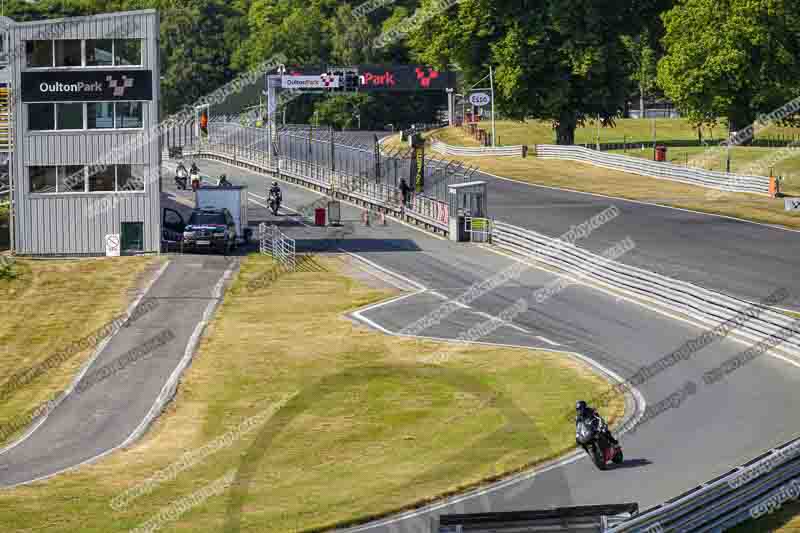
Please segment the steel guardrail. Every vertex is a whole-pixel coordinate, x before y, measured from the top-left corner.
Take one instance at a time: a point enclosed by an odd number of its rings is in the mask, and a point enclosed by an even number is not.
[[[693,532],[702,533],[724,531],[750,519],[755,519],[769,512],[791,497],[796,498],[800,488],[800,437],[785,443],[726,473],[691,489],[663,504],[654,506],[611,528],[607,529],[607,533]]]
[[[540,158],[570,160],[582,162],[605,168],[661,179],[673,181],[725,191],[769,195],[769,178],[762,176],[750,176],[700,169],[616,154],[610,154],[574,145],[565,146],[540,144],[536,146],[536,156]]]
[[[290,177],[299,184],[317,190],[333,197],[339,197],[366,208],[381,210],[388,216],[417,224],[433,232],[447,235],[449,231],[449,219],[448,206],[443,202],[416,195],[407,206],[403,206],[399,189],[359,177],[331,170],[327,167],[306,161],[283,158],[268,159],[265,152],[257,150],[243,150],[234,144],[202,143],[196,146],[184,147],[184,156],[207,157],[259,172]]]
[[[463,147],[448,145],[441,141],[436,140],[431,142],[431,148],[440,154],[454,156],[463,156],[467,157],[474,156],[517,156],[522,157],[524,149],[522,145],[494,147]]]
[[[610,260],[568,243],[522,228],[499,221],[494,221],[492,239],[494,244],[536,259],[574,274],[589,277],[606,284],[636,294],[670,309],[686,314],[703,323],[716,325],[741,315],[744,310],[753,307],[753,303],[626,264]],[[759,305],[760,315],[752,317],[739,327],[736,334],[759,343],[778,334],[792,333],[783,346],[794,355],[800,357],[800,329],[793,318],[783,313]]]
[[[762,305],[749,302],[605,258],[569,243],[495,220],[492,233],[493,244],[576,275],[636,294],[667,308],[684,313],[701,322],[715,326],[739,316],[747,317],[737,324],[736,335],[758,342],[787,337],[780,349],[796,357],[800,355],[800,330],[791,317]],[[649,509],[608,531],[613,533],[722,531],[757,514],[754,510],[759,502],[780,491],[780,487],[791,481],[796,494],[800,494],[800,438],[772,450],[704,484],[694,488],[661,505]],[[759,314],[742,312],[756,307]]]

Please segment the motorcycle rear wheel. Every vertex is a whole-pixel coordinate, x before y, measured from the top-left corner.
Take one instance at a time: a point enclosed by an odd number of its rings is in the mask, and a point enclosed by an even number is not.
[[[601,470],[606,470],[606,464],[603,455],[603,453],[600,447],[597,443],[591,445],[592,454],[591,452],[593,461],[597,467]]]
[[[620,464],[624,461],[623,452],[621,448],[619,448],[613,457],[612,460],[614,464]]]

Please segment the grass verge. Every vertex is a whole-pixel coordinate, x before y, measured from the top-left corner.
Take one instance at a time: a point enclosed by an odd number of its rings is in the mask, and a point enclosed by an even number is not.
[[[141,442],[98,463],[35,485],[0,493],[0,522],[10,531],[123,532],[147,522],[174,500],[199,490],[244,463],[252,473],[249,491],[242,499],[242,532],[310,531],[384,514],[468,487],[558,455],[574,445],[574,428],[563,421],[563,411],[578,395],[589,396],[607,388],[606,382],[572,359],[547,351],[453,345],[448,358],[438,365],[423,364],[420,359],[441,348],[441,343],[386,336],[354,324],[341,314],[397,293],[370,287],[340,274],[343,258],[316,259],[322,268],[284,274],[266,287],[251,281],[263,279],[272,266],[267,257],[248,256],[202,341],[194,361],[184,377],[175,400]],[[116,512],[109,507],[112,499],[229,431],[248,418],[264,412],[271,417],[256,430],[234,438],[174,476],[156,477],[163,481]],[[225,522],[229,489],[165,523],[168,531],[219,532]],[[612,421],[623,413],[623,398],[617,398],[604,414]],[[293,397],[279,411],[274,403]]]
[[[685,119],[659,118],[661,119],[616,119],[614,127],[601,127],[599,131],[600,143],[645,142],[652,144],[653,138],[653,122],[655,122],[656,142],[663,140],[681,140],[696,141],[698,137],[697,130]],[[547,121],[533,120],[522,122],[506,120],[499,120],[495,123],[498,145],[516,145],[551,144],[555,143],[555,134],[551,123]],[[595,121],[588,121],[584,126],[575,128],[575,144],[595,143],[598,132]],[[727,127],[724,118],[719,125],[713,129],[702,127],[703,140],[707,140],[712,138],[720,140],[727,136]],[[772,127],[762,131],[759,135],[767,137],[791,136],[800,134],[800,128]],[[466,142],[451,142],[446,139],[455,141],[459,138],[448,131],[441,139],[449,144],[470,145]],[[483,120],[477,126],[491,132],[491,120]],[[462,133],[463,138],[477,146],[476,141],[467,135]]]
[[[800,532],[800,502],[796,501],[791,501],[786,503],[779,509],[773,513],[756,519],[752,519],[737,526],[729,530],[728,533],[761,533],[766,531],[779,533]]]
[[[116,316],[124,312],[132,300],[130,292],[140,282],[148,267],[159,261],[151,257],[123,257],[115,258],[47,261],[16,259],[14,263],[15,279],[0,279],[0,308],[4,316],[0,324],[0,426],[5,427],[17,416],[41,405],[59,391],[65,389],[79,369],[92,353],[92,347],[80,347],[79,341],[109,323]],[[7,379],[13,375],[42,364],[47,358],[70,346],[77,346],[63,362],[50,368],[34,379],[22,385],[8,388]],[[0,439],[0,444],[13,438],[16,432]]]

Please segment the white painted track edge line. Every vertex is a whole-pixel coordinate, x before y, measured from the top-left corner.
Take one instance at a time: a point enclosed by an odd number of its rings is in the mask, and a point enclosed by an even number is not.
[[[67,398],[85,375],[110,341],[114,338],[119,331],[119,329],[111,335],[100,342],[96,347],[92,356],[85,362],[76,376],[71,382],[68,388],[53,407],[34,425],[15,441],[0,449],[0,456],[28,439],[49,417],[52,412]],[[167,268],[170,263],[168,258],[152,278],[145,286],[140,293],[128,307],[125,314],[130,317],[135,309],[144,298],[151,288]]]
[[[372,261],[356,253],[350,252],[343,249],[339,248],[340,251],[354,257],[375,268],[389,275],[405,282],[410,286],[418,290],[427,290],[427,287],[420,283],[407,277],[392,271],[379,265]]]
[[[410,511],[403,512],[396,516],[337,531],[353,533],[384,526],[433,512],[437,510],[511,486],[556,468],[567,465],[584,457],[584,452],[576,449],[554,463],[520,473],[482,488],[472,490],[460,495]],[[567,354],[577,358],[618,383],[626,382],[620,375],[586,356],[577,352],[508,344],[486,342],[482,341],[459,341],[452,339],[425,336],[400,334],[388,330],[374,321],[362,315],[365,311],[393,303],[398,299],[393,299],[373,304],[366,308],[349,313],[353,316],[376,329],[391,336],[423,339],[449,343],[459,343],[494,346],[504,346],[523,349],[549,351],[555,353]],[[633,398],[634,410],[629,416],[634,422],[630,423],[623,419],[620,425],[630,428],[635,427],[643,415],[646,408],[646,400],[638,388],[630,386],[625,388],[630,391]]]
[[[434,512],[440,509],[471,499],[503,489],[549,471],[572,463],[585,457],[584,451],[579,450],[573,450],[554,463],[546,463],[545,466],[535,467],[522,473],[518,473],[485,487],[475,489],[411,511],[406,511],[395,516],[337,531],[344,533],[354,533],[388,525]],[[445,338],[425,336],[400,334],[390,331],[368,318],[361,316],[360,311],[350,313],[376,329],[392,336],[422,339],[454,344],[460,343],[490,346],[500,346],[530,350],[539,350],[568,355],[577,358],[596,369],[601,373],[620,383],[625,382],[619,375],[588,357],[577,352],[534,347],[519,345],[478,341],[460,341]],[[643,415],[646,408],[646,400],[637,387],[627,387],[633,396],[634,412],[629,415],[634,423],[629,423],[623,419],[620,425],[629,428],[635,427]],[[380,305],[388,305],[392,301],[380,302]],[[619,434],[624,435],[627,431]]]
[[[204,311],[203,317],[196,327],[184,351],[184,355],[165,384],[145,418],[129,436],[120,444],[95,456],[85,460],[80,463],[38,478],[8,486],[1,489],[12,489],[16,487],[31,484],[39,481],[43,481],[58,475],[75,470],[81,467],[94,462],[128,445],[138,439],[169,400],[169,391],[176,386],[178,380],[192,358],[194,349],[202,332],[205,328],[209,318],[218,304],[221,293],[222,286],[232,272],[234,267],[230,266],[215,285],[211,300]]]
[[[650,298],[638,295],[634,299],[628,291],[592,278],[589,274],[580,275],[558,270],[554,267],[543,266],[525,258],[516,257],[508,253],[490,247],[484,248],[500,255],[527,264],[531,266],[569,279],[582,286],[605,293],[618,299],[624,300],[675,320],[684,322],[700,329],[706,328],[710,324],[696,318],[689,318],[675,314]],[[800,362],[795,361],[774,352],[774,350],[781,350],[780,345],[769,349],[766,353],[788,363],[793,366],[800,368]],[[749,347],[753,345],[748,339],[741,336],[735,329],[726,338]]]

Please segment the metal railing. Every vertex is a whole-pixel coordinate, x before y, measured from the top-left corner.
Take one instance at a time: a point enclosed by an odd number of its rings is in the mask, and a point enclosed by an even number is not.
[[[296,253],[295,240],[282,233],[277,226],[273,225],[269,226],[263,222],[259,225],[259,242],[260,254],[269,255],[279,263],[290,270],[294,270],[296,266]]]
[[[643,511],[627,521],[608,529],[606,533],[640,533],[661,531],[668,532],[720,532],[770,512],[800,490],[800,437],[770,450],[758,457],[708,482],[693,488],[667,502]]]
[[[449,145],[437,140],[431,141],[431,148],[439,153],[444,155],[470,157],[473,156],[497,156],[501,157],[506,156],[513,156],[522,157],[525,153],[525,148],[523,145],[492,147],[462,147]]]
[[[754,304],[691,284],[650,272],[600,256],[558,239],[555,239],[496,220],[491,231],[493,244],[602,284],[637,294],[664,307],[686,314],[699,321],[717,327],[724,323],[735,324],[735,335],[770,346],[769,341],[782,340],[771,345],[795,356],[800,355],[800,329],[793,318],[759,304]],[[787,482],[795,479],[794,494],[800,493],[800,439],[796,439],[677,497],[662,505],[656,506],[609,530],[614,533],[631,533],[665,531],[718,532],[758,515],[759,504],[778,493]],[[738,359],[731,363],[742,364]]]
[[[427,228],[447,234],[449,230],[449,212],[447,203],[421,195],[412,195],[407,205],[403,205],[401,192],[399,188],[358,176],[354,176],[341,171],[334,171],[325,165],[306,161],[273,157],[271,167],[265,159],[266,153],[256,154],[255,158],[249,157],[236,144],[222,143],[199,143],[198,145],[184,148],[184,156],[189,157],[205,157],[218,158],[232,164],[260,172],[270,173],[291,178],[302,185],[315,188],[328,195],[337,196],[372,209],[380,209],[388,215],[418,223]]]
[[[567,271],[638,295],[669,309],[688,315],[700,322],[714,326],[740,316],[755,304],[686,282],[670,278],[603,257],[563,241],[499,221],[495,221],[492,230],[492,240],[494,244]],[[800,328],[790,316],[759,305],[759,315],[749,317],[737,330],[737,335],[756,342],[762,342],[780,335],[791,334],[781,348],[800,356]]]
[[[769,195],[769,178],[762,176],[749,176],[725,173],[681,166],[665,162],[650,161],[646,159],[605,153],[578,146],[536,145],[536,156],[542,158],[572,160],[591,164],[605,168],[656,178],[663,179],[726,191]]]

